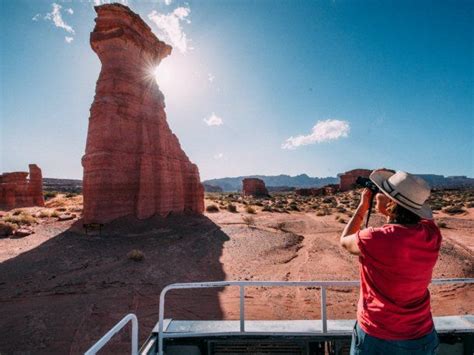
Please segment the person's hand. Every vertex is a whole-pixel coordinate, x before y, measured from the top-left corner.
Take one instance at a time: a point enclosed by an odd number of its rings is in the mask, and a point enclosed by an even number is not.
[[[370,202],[372,198],[373,194],[373,193],[370,189],[366,188],[362,191],[361,196],[360,202],[359,204],[359,208],[363,210],[364,212],[368,210],[370,207]]]

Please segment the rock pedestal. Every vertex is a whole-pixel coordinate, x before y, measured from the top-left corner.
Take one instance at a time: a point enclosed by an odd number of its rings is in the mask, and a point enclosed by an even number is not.
[[[242,190],[243,195],[249,195],[257,197],[265,197],[269,195],[268,191],[263,180],[256,178],[246,178],[242,180],[243,187]]]
[[[348,171],[344,173],[339,175],[340,181],[340,191],[347,191],[353,189],[355,185],[357,177],[361,176],[364,177],[369,177],[372,171],[373,170],[361,169],[353,169],[355,170]]]
[[[40,206],[44,206],[44,201],[42,183],[42,175],[41,170],[36,164],[29,164],[29,172],[17,172],[3,173],[0,177],[0,209],[5,209],[7,210],[21,207]]]
[[[86,150],[82,160],[84,171],[83,184],[84,206],[84,222],[105,223],[122,216],[133,215],[143,220],[157,214],[164,216],[172,212],[180,213],[188,211],[202,214],[204,207],[204,190],[201,184],[197,166],[190,161],[180,146],[178,139],[171,131],[166,120],[164,97],[156,84],[153,72],[160,61],[171,53],[171,47],[157,39],[143,20],[126,6],[113,4],[94,7],[97,13],[96,26],[90,37],[91,46],[103,65],[96,86],[96,93],[90,112]]]

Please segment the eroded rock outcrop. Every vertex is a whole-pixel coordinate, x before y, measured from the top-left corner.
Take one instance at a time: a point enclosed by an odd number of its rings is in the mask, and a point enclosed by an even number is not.
[[[44,206],[44,200],[42,186],[42,173],[40,168],[34,164],[29,164],[29,172],[17,172],[3,173],[0,177],[0,208],[7,210],[20,207],[39,206]]]
[[[355,170],[348,171],[344,173],[339,175],[340,181],[340,191],[346,191],[350,190],[354,188],[357,177],[361,176],[364,177],[369,177],[372,171],[373,170],[361,169],[353,169]]]
[[[249,195],[257,197],[265,197],[269,195],[268,191],[263,180],[256,178],[246,178],[242,180],[242,191],[243,195]]]
[[[82,162],[84,169],[83,189],[84,201],[84,219],[86,223],[93,222],[105,223],[122,216],[131,215],[144,219],[156,214],[166,215],[172,212],[189,212],[202,213],[204,209],[204,190],[201,184],[197,166],[191,162],[181,148],[178,140],[168,126],[164,109],[164,97],[155,82],[152,73],[161,60],[171,53],[171,47],[157,39],[143,20],[126,6],[114,4],[94,7],[97,13],[96,26],[90,37],[91,46],[98,56],[102,64],[100,75],[96,85],[96,94],[91,108],[86,149]]]

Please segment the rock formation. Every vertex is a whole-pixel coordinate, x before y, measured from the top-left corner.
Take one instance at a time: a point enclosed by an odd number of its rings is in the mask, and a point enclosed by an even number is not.
[[[340,191],[347,191],[353,189],[356,181],[357,177],[361,176],[363,177],[367,177],[371,174],[372,170],[362,169],[353,169],[355,170],[348,171],[344,173],[339,175],[340,181]]]
[[[242,190],[243,195],[249,195],[257,197],[264,197],[269,195],[264,182],[263,180],[256,178],[246,178],[242,180],[243,187]]]
[[[308,188],[296,189],[295,192],[297,195],[304,196],[329,196],[333,195],[339,191],[339,185],[334,184],[330,184],[319,188]]]
[[[7,210],[20,207],[39,206],[44,206],[44,201],[42,185],[42,173],[40,168],[34,164],[29,164],[29,172],[17,172],[3,173],[0,177],[0,209],[5,209]]]
[[[119,4],[95,6],[97,14],[96,25],[90,37],[91,46],[103,65],[96,86],[96,94],[91,108],[85,154],[82,160],[84,171],[83,185],[84,205],[84,221],[105,223],[122,216],[133,215],[143,220],[156,214],[166,215],[172,212],[189,212],[202,213],[204,209],[204,190],[201,184],[197,166],[191,162],[181,148],[177,138],[170,129],[166,120],[164,97],[154,80],[153,71],[163,58],[171,54],[171,47],[157,39],[145,22],[127,7]]]

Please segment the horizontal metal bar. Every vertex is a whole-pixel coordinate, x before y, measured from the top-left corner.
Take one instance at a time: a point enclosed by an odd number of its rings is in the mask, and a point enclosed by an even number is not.
[[[207,282],[185,283],[179,283],[171,284],[165,287],[162,292],[166,293],[170,290],[175,289],[210,288],[215,288],[233,286],[267,287],[274,287],[276,286],[287,287],[353,287],[361,285],[359,281],[352,280],[350,281],[227,281]],[[469,284],[474,283],[474,278],[448,278],[446,279],[433,279],[431,283],[436,285],[440,284],[463,283]]]

